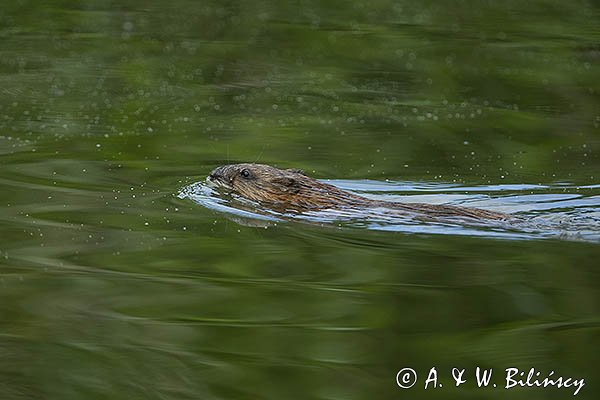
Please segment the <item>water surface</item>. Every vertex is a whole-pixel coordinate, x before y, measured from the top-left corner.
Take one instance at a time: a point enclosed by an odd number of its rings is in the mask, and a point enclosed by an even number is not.
[[[479,389],[471,382],[456,389],[448,372],[453,368],[538,369],[587,379],[577,398],[598,398],[597,366],[600,312],[599,229],[600,111],[598,5],[592,1],[482,2],[455,1],[301,2],[146,1],[56,0],[39,2],[20,0],[0,3],[0,399],[313,399],[422,398],[525,399],[570,398],[573,392],[563,389]],[[533,228],[427,224],[385,219],[273,215],[205,192],[201,183],[214,166],[246,161],[303,169],[311,176],[369,196],[391,200],[457,204],[515,213],[540,223]],[[434,392],[418,387],[403,392],[395,383],[399,369],[411,366],[421,374],[436,365],[444,387]]]

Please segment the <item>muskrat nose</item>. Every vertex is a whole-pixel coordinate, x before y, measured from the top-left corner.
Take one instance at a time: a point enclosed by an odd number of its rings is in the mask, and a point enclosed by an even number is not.
[[[223,168],[221,167],[218,167],[213,170],[213,172],[212,170],[208,176],[208,179],[211,180],[215,180],[220,178],[223,177]]]

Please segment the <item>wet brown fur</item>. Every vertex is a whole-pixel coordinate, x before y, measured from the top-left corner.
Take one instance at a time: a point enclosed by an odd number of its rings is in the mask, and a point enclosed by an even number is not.
[[[344,209],[372,207],[403,211],[407,213],[417,213],[437,217],[463,217],[479,219],[502,220],[510,219],[509,215],[478,209],[444,205],[436,205],[417,203],[407,203],[391,202],[369,199],[340,189],[332,185],[318,181],[305,175],[301,170],[289,169],[280,169],[266,165],[249,163],[220,166],[212,171],[207,180],[217,185],[226,187],[243,197],[250,200],[271,205],[288,210],[300,211],[326,209]]]

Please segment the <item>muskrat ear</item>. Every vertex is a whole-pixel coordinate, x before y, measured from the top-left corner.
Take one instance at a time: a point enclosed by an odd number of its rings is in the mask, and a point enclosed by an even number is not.
[[[271,180],[272,183],[278,185],[282,191],[288,191],[286,192],[296,193],[299,191],[299,187],[298,183],[294,178],[287,176],[279,176],[281,177],[276,177]]]
[[[285,171],[293,173],[297,173],[300,174],[305,175],[304,171],[301,169],[296,169],[292,168],[290,169],[286,169]]]

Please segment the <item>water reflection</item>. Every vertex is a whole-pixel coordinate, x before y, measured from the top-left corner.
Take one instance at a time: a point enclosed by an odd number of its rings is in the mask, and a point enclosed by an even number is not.
[[[600,292],[598,229],[599,190],[598,7],[592,2],[559,0],[484,2],[412,0],[343,3],[338,1],[258,2],[172,0],[168,2],[83,0],[0,1],[0,399],[309,399],[486,398],[562,399],[567,393],[534,389],[514,392],[455,388],[447,373],[441,390],[400,392],[393,378],[406,365],[423,372],[435,364],[443,374],[455,367],[528,368],[590,378],[578,398],[598,398],[597,371]],[[514,213],[538,224],[533,227],[492,227],[424,223],[370,215],[283,215],[218,196],[199,183],[215,166],[248,160],[301,169],[344,188],[385,200],[456,204]]]

